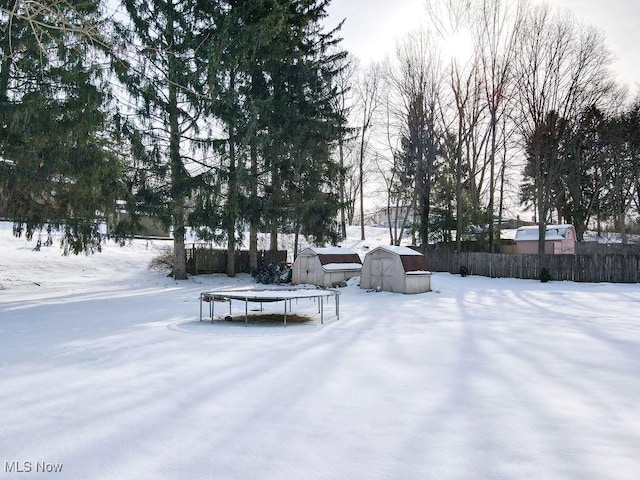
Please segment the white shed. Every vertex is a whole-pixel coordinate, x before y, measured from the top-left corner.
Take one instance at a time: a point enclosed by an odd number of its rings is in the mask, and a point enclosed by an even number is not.
[[[360,275],[362,266],[362,262],[358,254],[351,249],[335,247],[308,247],[300,252],[294,262],[292,272],[292,284],[311,284],[326,287],[334,286],[341,282]]]
[[[387,291],[410,294],[421,293],[430,291],[431,274],[428,270],[425,256],[407,247],[387,246],[379,246],[367,253],[363,263],[360,282],[361,288],[370,289],[379,289]]]

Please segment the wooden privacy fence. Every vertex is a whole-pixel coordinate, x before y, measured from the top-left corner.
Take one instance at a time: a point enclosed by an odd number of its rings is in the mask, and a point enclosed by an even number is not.
[[[190,274],[211,273],[226,273],[227,261],[227,249],[214,249],[207,245],[202,245],[194,244],[186,249],[187,265],[187,269]],[[258,250],[258,271],[273,262],[286,262],[287,258],[287,251]],[[252,273],[250,266],[249,255],[249,250],[240,250],[235,252],[235,269],[236,273]]]
[[[500,254],[465,252],[446,252],[440,251],[427,254],[427,259],[430,270],[454,273],[459,273],[462,266],[466,267],[468,274],[497,278],[508,278],[539,279],[541,267],[546,267],[550,272],[552,280],[564,280],[585,282],[640,283],[640,254],[573,255],[545,255],[541,258],[537,255],[513,254]]]

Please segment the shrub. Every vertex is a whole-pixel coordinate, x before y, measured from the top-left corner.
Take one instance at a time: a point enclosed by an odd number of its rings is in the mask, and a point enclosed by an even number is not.
[[[292,274],[292,268],[286,262],[274,262],[267,265],[253,274],[256,282],[264,284],[283,284],[291,282]]]
[[[551,275],[548,269],[543,267],[540,272],[540,281],[544,283],[545,283],[551,280]]]
[[[160,249],[160,252],[157,256],[153,257],[149,263],[148,268],[149,270],[160,271],[167,271],[170,277],[173,273],[174,265],[173,252],[173,248],[166,246]]]

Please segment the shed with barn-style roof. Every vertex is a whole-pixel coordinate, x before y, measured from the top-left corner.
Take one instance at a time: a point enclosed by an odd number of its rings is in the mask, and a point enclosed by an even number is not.
[[[334,286],[353,277],[359,276],[362,268],[362,262],[358,254],[353,250],[347,248],[333,247],[308,247],[301,251],[295,259],[292,270],[292,284],[310,284],[325,287],[325,288]]]
[[[427,292],[431,290],[431,273],[428,268],[426,259],[424,255],[408,247],[396,246],[379,246],[367,253],[364,259],[361,274],[360,284],[361,288],[411,294]]]
[[[577,238],[574,226],[569,224],[560,224],[558,225],[546,225],[544,248],[546,254],[554,254],[552,255],[565,254],[574,255]],[[533,226],[524,226],[517,229],[515,238],[516,248],[516,253],[525,254],[538,254],[539,225]]]

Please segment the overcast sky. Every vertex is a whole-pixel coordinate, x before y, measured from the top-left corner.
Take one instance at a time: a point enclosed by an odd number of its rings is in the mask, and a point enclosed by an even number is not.
[[[351,52],[365,64],[373,60],[381,60],[387,54],[392,53],[397,39],[403,37],[404,33],[426,23],[424,0],[332,0],[329,9],[328,26],[334,26],[343,19],[347,18],[340,35],[344,38],[343,47]],[[603,30],[608,45],[617,59],[612,67],[620,80],[635,89],[640,83],[640,0],[548,0],[551,5],[570,9],[580,19]]]

